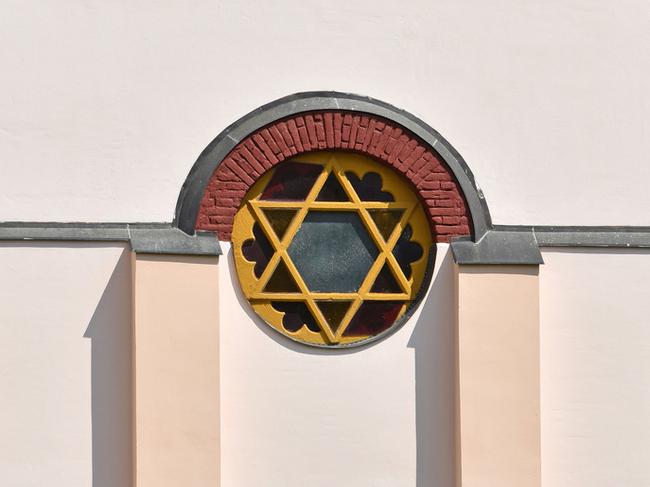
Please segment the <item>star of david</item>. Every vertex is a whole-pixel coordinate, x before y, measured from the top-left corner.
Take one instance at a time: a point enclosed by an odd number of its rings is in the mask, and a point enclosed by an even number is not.
[[[360,197],[335,156],[331,156],[303,201],[279,201],[256,198],[248,201],[252,214],[265,233],[274,251],[272,256],[254,287],[250,300],[297,301],[304,302],[329,342],[333,344],[339,343],[352,319],[364,301],[410,301],[414,298],[411,282],[405,275],[396,258],[393,251],[416,205],[417,201],[366,201]],[[292,258],[291,245],[304,223],[310,219],[309,215],[323,211],[353,213],[357,215],[377,249],[371,254],[374,258],[365,276],[355,290],[345,292],[310,288],[309,279],[305,278]],[[383,292],[372,289],[379,274],[385,267],[389,269],[398,285],[394,292]],[[344,192],[346,201],[323,201],[318,198],[329,179],[329,185],[338,183]],[[388,225],[377,218],[380,213],[386,214],[386,210],[392,210],[393,220]],[[270,218],[273,212],[279,213],[282,218]]]

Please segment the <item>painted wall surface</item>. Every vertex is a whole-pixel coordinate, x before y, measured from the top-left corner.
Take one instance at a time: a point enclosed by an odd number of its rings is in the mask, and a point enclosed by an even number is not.
[[[224,244],[226,256],[220,260],[221,346],[221,417],[222,485],[244,487],[275,486],[354,487],[361,486],[411,487],[432,485],[451,486],[454,482],[455,462],[454,363],[453,262],[447,245],[440,244],[432,285],[418,311],[399,331],[382,341],[368,347],[344,351],[320,350],[293,343],[260,321],[232,283],[236,277],[229,246]]]
[[[219,487],[220,442],[219,341],[218,258],[213,256],[189,256],[133,254],[133,338],[134,450],[135,487]]]
[[[647,87],[650,83],[650,4],[645,0],[456,1],[452,2],[421,0],[413,2],[316,0],[296,1],[114,1],[106,2],[5,0],[0,6],[0,66],[0,220],[67,221],[170,221],[181,185],[201,150],[225,127],[259,105],[294,92],[318,89],[348,91],[373,96],[410,111],[440,131],[467,160],[484,191],[496,223],[576,225],[649,225],[650,192],[646,190],[650,172],[646,154],[650,153],[650,98]]]
[[[224,245],[226,256],[220,259],[221,317],[222,471],[223,485],[358,485],[363,484],[401,486],[448,485],[454,475],[454,395],[453,268],[447,246],[441,245],[432,286],[419,311],[401,330],[380,343],[356,351],[327,353],[297,345],[279,336],[254,317],[234,286],[229,246]],[[0,247],[0,372],[0,484],[18,486],[62,485],[70,486],[125,487],[131,476],[131,411],[130,270],[128,249],[98,244],[3,243]],[[568,250],[544,250],[545,265],[540,267],[542,472],[543,487],[571,487],[623,485],[638,487],[650,484],[647,461],[650,455],[650,313],[648,276],[650,272],[650,251]]]
[[[545,266],[541,266],[541,385],[542,475],[544,487],[604,487],[616,485],[634,487],[650,485],[650,365],[650,251],[567,250],[544,251]]]
[[[94,244],[2,243],[0,247],[0,390],[0,485],[16,487],[64,486],[69,487],[126,487],[131,481],[131,277],[129,252],[123,247]]]
[[[493,265],[459,265],[457,274],[458,320],[458,410],[462,487],[541,487],[540,451],[539,376],[539,266]]]

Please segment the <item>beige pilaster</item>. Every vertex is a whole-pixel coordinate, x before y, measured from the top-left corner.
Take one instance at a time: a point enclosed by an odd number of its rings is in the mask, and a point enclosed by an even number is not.
[[[217,257],[133,254],[134,390],[134,487],[202,487],[219,485],[220,436],[219,431],[219,371]]]
[[[463,487],[539,487],[541,483],[540,449],[539,304],[538,266],[459,265],[457,269],[458,337],[458,383],[460,482]]]

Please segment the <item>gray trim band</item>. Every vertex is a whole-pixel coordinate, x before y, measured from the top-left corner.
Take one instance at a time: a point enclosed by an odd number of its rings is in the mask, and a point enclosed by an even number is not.
[[[137,253],[216,256],[223,254],[215,234],[208,232],[199,232],[195,235],[188,235],[168,223],[57,223],[5,222],[0,224],[0,241],[72,241],[129,242],[133,251]]]
[[[466,238],[454,240],[451,245],[455,261],[460,264],[543,264],[540,248],[564,247],[585,248],[650,248],[650,227],[596,226],[535,226],[513,225],[495,225],[493,230],[488,231],[482,239],[475,243]]]
[[[411,114],[379,100],[354,94],[324,91],[299,93],[276,100],[251,112],[229,126],[214,139],[199,156],[184,183],[178,198],[173,224],[188,234],[194,233],[197,216],[205,187],[215,169],[232,149],[242,140],[252,133],[278,120],[297,114],[322,110],[342,110],[365,113],[378,116],[389,120],[404,127],[421,139],[440,155],[456,177],[469,208],[475,239],[479,239],[491,228],[492,224],[487,204],[482,192],[476,184],[473,174],[459,153],[436,131],[423,121]]]
[[[465,238],[456,239],[450,244],[455,262],[459,264],[484,265],[536,265],[543,264],[543,260],[533,232],[517,231],[499,231],[489,230],[477,243]]]
[[[211,232],[198,232],[193,236],[189,236],[183,232],[176,228],[155,229],[151,228],[131,227],[130,232],[131,236],[130,241],[133,251],[137,253],[209,256],[221,255],[221,250],[219,242],[215,234]]]
[[[61,241],[129,241],[128,224],[57,223],[53,222],[36,223],[28,222],[1,222],[0,227],[0,240],[28,240]]]
[[[650,248],[650,227],[592,226],[543,226],[497,225],[476,242],[466,237],[453,240],[451,246],[455,261],[459,264],[485,264],[504,265],[539,264],[543,263],[539,248],[550,247],[640,248]],[[168,223],[68,223],[0,222],[0,241],[101,241],[129,242],[134,252],[143,253],[194,255],[222,255],[220,244],[213,232],[198,232],[193,236],[188,235]]]
[[[650,248],[650,227],[540,227],[536,226],[531,228],[540,247],[597,247],[620,248]]]
[[[536,226],[514,225],[494,225],[494,231],[505,231],[528,232],[533,233],[539,247],[599,247],[622,248],[650,248],[650,227],[646,226]]]

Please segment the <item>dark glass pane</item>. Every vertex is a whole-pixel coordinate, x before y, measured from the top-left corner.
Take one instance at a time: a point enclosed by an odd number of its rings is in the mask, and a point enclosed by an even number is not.
[[[297,211],[298,210],[272,209],[263,209],[264,213],[275,233],[277,237],[281,240]]]
[[[343,334],[343,336],[370,336],[378,334],[387,329],[393,324],[399,312],[404,304],[403,302],[383,301],[368,301],[363,303],[353,318],[351,322]]]
[[[358,290],[360,285],[378,254],[378,251],[367,232],[357,213],[353,212],[332,212],[310,211],[307,215],[288,249],[288,253],[310,290],[322,292],[353,292]]]
[[[325,317],[333,333],[337,331],[343,318],[351,305],[351,302],[343,301],[317,301],[318,306]]]
[[[300,201],[304,200],[311,189],[318,176],[322,171],[323,167],[319,165],[291,162],[285,162],[277,166],[271,179],[260,198],[263,200],[273,200]]]
[[[420,259],[424,253],[421,245],[415,242],[411,242],[410,239],[412,236],[412,229],[410,225],[408,225],[402,233],[393,251],[393,253],[399,264],[407,279],[411,277],[412,272],[411,267],[411,263]]]
[[[253,227],[253,233],[255,238],[244,242],[242,246],[242,253],[245,259],[251,262],[255,262],[254,272],[255,276],[259,278],[262,274],[274,252],[273,248],[258,223],[255,223]]]
[[[382,181],[380,175],[374,172],[367,172],[361,180],[354,172],[346,172],[346,175],[359,197],[363,201],[393,202],[394,198],[392,194],[382,190]]]
[[[282,320],[282,324],[285,329],[292,332],[297,332],[304,324],[310,330],[314,332],[319,332],[321,331],[312,315],[304,302],[271,302],[271,306],[278,311],[285,313]]]
[[[349,201],[349,199],[343,188],[333,173],[330,173],[328,177],[317,198],[318,201],[329,201],[336,202]]]
[[[371,209],[368,210],[371,217],[377,226],[384,240],[388,240],[398,222],[399,222],[405,210],[401,209]]]
[[[284,261],[280,260],[270,279],[267,283],[264,289],[265,292],[298,292],[299,290],[293,278],[289,272]]]
[[[382,293],[399,293],[403,292],[403,291],[396,280],[387,264],[384,264],[383,268],[378,275],[371,289],[371,292]]]

